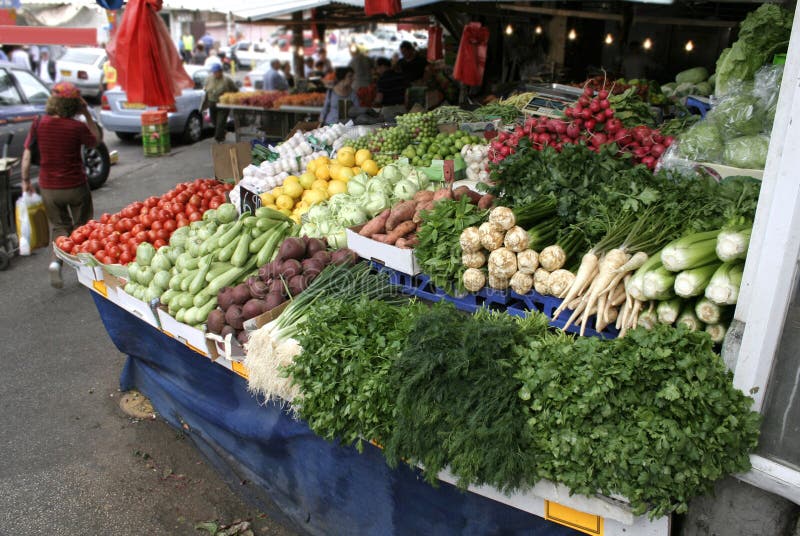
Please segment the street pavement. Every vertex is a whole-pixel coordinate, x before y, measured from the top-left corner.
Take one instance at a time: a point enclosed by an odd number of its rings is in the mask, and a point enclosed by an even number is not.
[[[119,408],[118,378],[126,357],[111,343],[87,289],[78,283],[74,271],[64,268],[64,289],[51,289],[47,275],[48,253],[40,249],[28,257],[14,257],[8,270],[0,273],[0,345],[0,523],[0,535],[175,535],[208,534],[194,529],[197,523],[212,521],[227,525],[239,520],[251,520],[255,534],[286,536],[300,533],[244,503],[223,481],[193,446],[191,440],[161,420],[136,420],[125,415]],[[93,194],[95,215],[115,212],[131,202],[166,192],[179,182],[213,175],[209,138],[191,146],[177,145],[168,156],[145,158],[139,143],[122,143],[111,133],[105,133],[110,150],[119,150],[119,164],[113,166],[107,184]]]

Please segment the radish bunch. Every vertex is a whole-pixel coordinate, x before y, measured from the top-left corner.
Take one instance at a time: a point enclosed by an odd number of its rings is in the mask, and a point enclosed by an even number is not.
[[[541,150],[548,145],[559,152],[564,144],[582,143],[597,153],[603,145],[616,143],[620,154],[631,153],[634,164],[645,164],[650,170],[654,169],[659,157],[674,141],[672,137],[662,135],[658,130],[642,125],[631,128],[625,128],[620,120],[614,117],[615,113],[608,99],[609,92],[603,89],[596,94],[588,86],[573,107],[564,108],[565,119],[557,119],[544,117],[529,117],[522,126],[518,125],[512,132],[501,132],[490,145],[489,158],[490,162],[497,163],[516,152],[520,140],[524,137],[529,139],[534,149]]]

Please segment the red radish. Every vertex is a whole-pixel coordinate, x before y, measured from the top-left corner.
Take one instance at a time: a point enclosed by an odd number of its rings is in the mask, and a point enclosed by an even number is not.
[[[580,129],[577,125],[573,124],[567,126],[565,132],[568,137],[572,139],[577,139],[580,135]]]
[[[668,147],[673,144],[674,140],[674,137],[670,136],[666,136],[668,137],[664,138],[663,143],[666,147]]]
[[[600,103],[596,100],[594,100],[590,102],[589,109],[593,112],[591,113],[596,113],[600,111],[601,109]]]
[[[650,148],[650,153],[653,157],[657,158],[661,156],[665,150],[666,149],[663,144],[657,143]]]
[[[652,169],[655,165],[656,159],[651,156],[645,156],[645,157],[641,159],[641,163]]]
[[[586,97],[592,97],[594,94],[594,90],[590,87],[588,86],[584,88],[584,90],[583,95]]]
[[[602,100],[603,100],[607,99],[609,94],[607,90],[603,89],[598,92],[597,97]]]
[[[598,146],[602,145],[607,143],[607,136],[601,133],[597,133],[592,136],[592,143]]]
[[[594,129],[596,125],[596,121],[593,119],[589,119],[585,121],[584,126],[585,126],[587,130],[592,130]]]

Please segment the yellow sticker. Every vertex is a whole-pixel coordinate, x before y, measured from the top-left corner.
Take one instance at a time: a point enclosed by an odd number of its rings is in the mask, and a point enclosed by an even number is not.
[[[108,298],[108,293],[107,288],[104,282],[103,281],[93,280],[92,283],[93,289],[106,298]]]
[[[237,374],[246,379],[249,379],[248,373],[246,367],[242,363],[235,361],[231,361],[232,366],[232,370]]]
[[[545,500],[545,519],[562,525],[567,526],[589,535],[596,536],[602,536],[604,533],[603,518],[599,516],[583,512],[567,507],[555,502]]]

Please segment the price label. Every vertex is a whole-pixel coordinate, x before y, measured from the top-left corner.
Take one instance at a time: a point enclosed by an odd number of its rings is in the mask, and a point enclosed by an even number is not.
[[[545,519],[574,529],[585,534],[596,536],[604,536],[604,521],[602,517],[576,510],[552,501],[545,500]]]
[[[241,213],[248,212],[255,214],[256,210],[262,206],[260,195],[240,185],[240,195]]]
[[[248,372],[245,366],[241,362],[235,361],[231,361],[231,367],[234,372],[245,379],[249,378]]]

